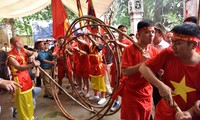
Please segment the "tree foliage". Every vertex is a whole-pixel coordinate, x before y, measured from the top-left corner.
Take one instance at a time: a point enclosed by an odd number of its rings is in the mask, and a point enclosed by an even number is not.
[[[52,20],[52,18],[51,5],[48,6],[42,10],[34,14],[20,18],[16,18],[15,21],[15,29],[19,35],[25,34],[26,35],[32,35],[31,21],[44,20],[49,21],[47,20]],[[68,19],[74,20],[76,17],[76,15],[66,8],[66,10],[68,14]]]
[[[143,0],[144,6],[144,10],[143,19],[147,19],[151,20],[155,22],[160,22],[166,26],[166,27],[171,28],[178,24],[182,22],[183,16],[183,0]],[[128,1],[130,0],[116,0],[115,4],[111,6],[113,10],[114,11],[115,11],[113,16],[114,20],[113,19],[112,25],[117,26],[115,25],[123,24],[129,26],[130,26],[130,17],[128,14]]]
[[[154,21],[155,22],[160,22],[169,28],[171,28],[178,24],[180,24],[183,20],[183,0],[144,0],[144,19],[149,19]]]
[[[128,0],[116,0],[115,6],[113,10],[114,11],[116,11],[113,18],[114,18],[113,21],[113,23],[112,24],[117,26],[121,24],[125,25],[130,26],[130,22],[129,19],[130,21],[130,16],[128,14]]]

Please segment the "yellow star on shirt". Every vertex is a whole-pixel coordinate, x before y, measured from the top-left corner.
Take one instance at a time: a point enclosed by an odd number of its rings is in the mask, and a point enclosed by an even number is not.
[[[180,82],[181,83],[173,82],[175,81],[170,81],[174,87],[176,89],[173,91],[175,94],[176,95],[180,95],[187,104],[187,93],[190,92],[196,91],[196,89],[186,86],[185,77],[185,75]]]

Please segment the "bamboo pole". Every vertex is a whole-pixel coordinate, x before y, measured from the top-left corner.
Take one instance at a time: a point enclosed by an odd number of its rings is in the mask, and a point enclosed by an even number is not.
[[[181,112],[182,114],[182,111],[175,101],[173,101],[173,107],[176,112]]]
[[[81,106],[85,109],[92,112],[92,110],[87,108],[88,107],[86,107],[81,103],[78,101],[73,97],[59,85],[50,75],[39,66],[38,65],[38,69],[46,75],[51,81],[52,82],[60,89],[70,98]]]

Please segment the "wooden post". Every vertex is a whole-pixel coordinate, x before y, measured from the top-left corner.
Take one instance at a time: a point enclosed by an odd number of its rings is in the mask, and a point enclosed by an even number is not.
[[[197,18],[198,22],[197,20],[199,27],[200,25],[200,3],[199,1],[198,10],[198,20]]]

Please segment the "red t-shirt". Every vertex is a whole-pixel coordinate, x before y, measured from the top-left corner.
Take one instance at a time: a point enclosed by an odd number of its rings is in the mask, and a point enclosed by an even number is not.
[[[117,55],[116,51],[115,54],[114,52],[115,57],[112,57],[113,64],[112,64],[110,73],[112,77],[111,78],[111,84],[110,82],[111,86],[112,87],[114,88],[116,79],[117,74],[116,76],[116,66],[114,60],[115,62],[115,58]],[[120,42],[127,45],[132,45],[133,44],[130,40],[126,39],[124,39]],[[121,62],[122,51],[121,49],[120,54],[120,60]],[[121,74],[120,72],[120,76],[123,76]]]
[[[68,70],[68,71],[71,77],[72,75],[72,68],[70,60],[70,56],[66,55],[65,58],[66,56],[66,61],[65,61],[63,53],[63,48],[61,51],[60,48],[60,46],[56,46],[58,47],[55,47],[53,53],[57,53],[59,56],[58,60],[57,58],[58,72],[58,78],[63,78],[64,76],[63,75],[65,74],[66,70]],[[59,53],[59,49],[60,51]],[[66,63],[66,67],[65,65]],[[66,68],[67,65],[67,69]]]
[[[128,76],[123,76],[125,84],[124,85],[122,97],[121,120],[122,119],[133,119],[133,120],[138,118],[143,119],[149,119],[151,114],[152,104],[152,87],[149,82],[143,78],[138,70],[138,72],[132,75]],[[131,45],[127,47],[124,50],[122,58],[122,68],[125,68],[136,65],[142,62],[142,53],[135,45]],[[158,53],[157,49],[151,46],[150,45],[148,52],[149,53],[151,57],[156,55]]]
[[[132,75],[128,76],[127,77],[126,81],[125,81],[128,87],[127,86],[127,90],[134,94],[134,97],[149,97],[151,95],[151,91],[147,90],[146,93],[144,91],[140,93],[141,92],[135,92],[141,89],[146,89],[144,88],[150,85],[141,75],[139,71],[138,72]],[[133,66],[142,62],[142,53],[136,46],[132,45],[127,47],[124,50],[122,58],[122,63],[121,68],[125,68],[131,66]],[[152,47],[149,47],[148,53],[149,53],[151,57],[155,56],[158,52],[156,48]]]
[[[133,43],[128,39],[124,39],[120,42],[127,45],[132,45]]]
[[[75,50],[75,56],[74,54],[75,58],[74,56],[75,64],[75,74],[80,77],[89,78],[89,56],[87,55],[81,54],[80,52],[76,52]],[[78,44],[79,49],[84,51],[87,52],[89,51],[89,46],[81,44]]]
[[[57,61],[58,63],[57,63],[59,67],[64,67],[65,64],[65,62],[64,62],[64,57],[63,57],[63,49],[62,50],[60,50],[60,46],[56,46],[54,49],[53,53],[57,53],[59,55],[59,57]],[[60,50],[60,53],[59,50]],[[59,53],[58,52],[59,52]]]
[[[188,65],[183,63],[179,57],[174,56],[173,51],[171,48],[167,48],[154,58],[150,59],[144,63],[155,73],[162,69],[164,70],[163,81],[166,85],[167,85],[177,94],[173,96],[173,98],[178,105],[182,111],[186,111],[194,105],[196,101],[200,99],[200,93],[199,95],[200,87],[199,79],[200,71],[200,62],[196,65]],[[156,113],[155,118],[158,120],[165,120],[163,119],[175,120],[175,112],[173,108],[168,106],[166,102],[162,99],[158,104],[156,107]],[[200,117],[196,117],[198,118],[193,118],[193,120],[200,120]]]

